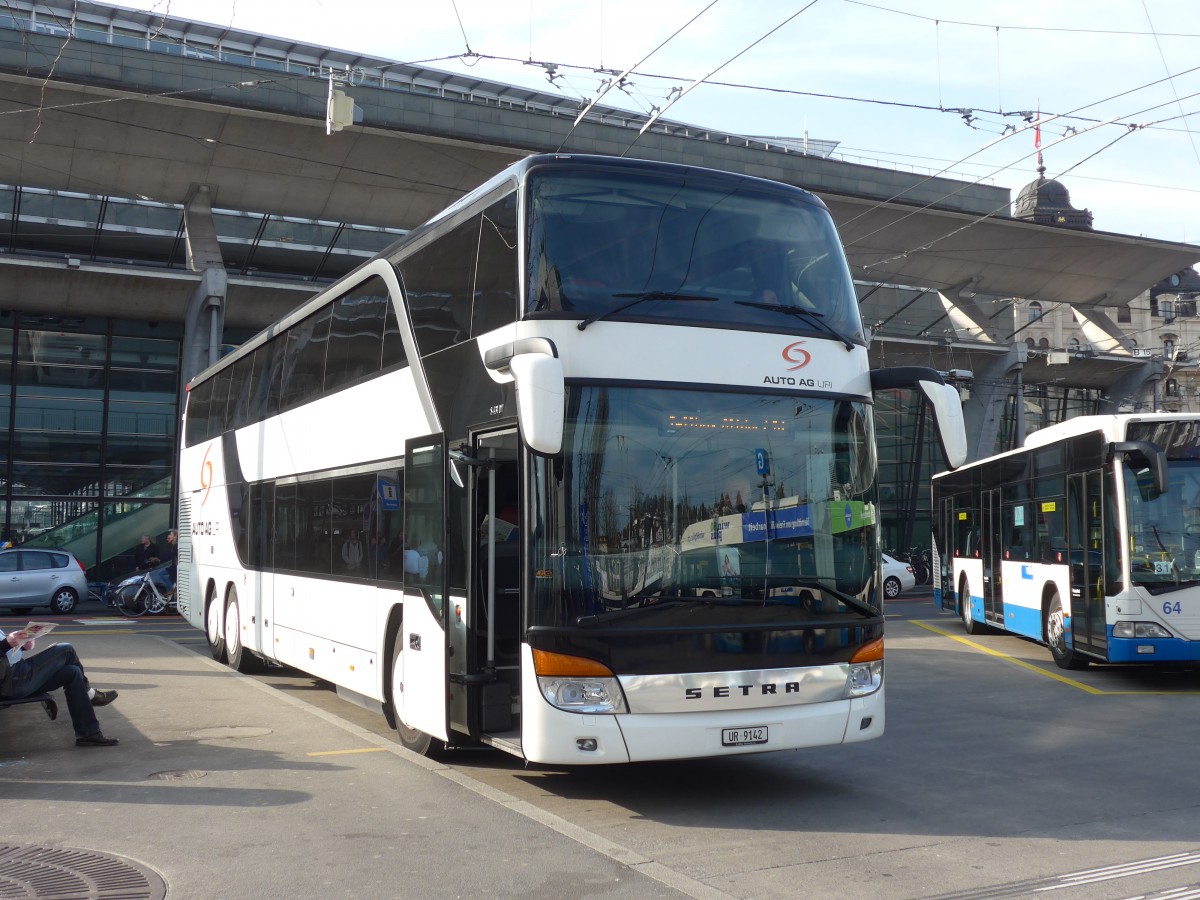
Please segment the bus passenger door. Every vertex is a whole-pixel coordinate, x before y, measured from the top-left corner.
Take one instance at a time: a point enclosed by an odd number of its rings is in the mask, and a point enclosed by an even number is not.
[[[444,435],[438,434],[410,440],[406,443],[404,489],[404,608],[398,665],[402,666],[402,691],[395,700],[398,713],[405,724],[440,739],[448,740],[447,711],[447,600],[445,555],[447,524],[446,479],[448,464]]]
[[[1107,642],[1103,577],[1103,556],[1105,552],[1102,525],[1102,477],[1099,471],[1069,476],[1067,501],[1068,519],[1067,523],[1070,579],[1072,640],[1074,648],[1106,655]]]
[[[519,460],[520,442],[516,429],[474,435],[470,479],[472,533],[467,627],[462,634],[452,633],[451,681],[462,680],[465,703],[459,710],[452,703],[451,722],[465,721],[471,735],[516,735],[519,717],[513,715],[520,689],[521,603],[521,550],[523,543],[522,489]]]
[[[1001,571],[1002,549],[1001,506],[1001,492],[997,489],[982,492],[982,530],[980,547],[983,565],[984,615],[986,621],[1000,626],[1004,625],[1003,585]]]

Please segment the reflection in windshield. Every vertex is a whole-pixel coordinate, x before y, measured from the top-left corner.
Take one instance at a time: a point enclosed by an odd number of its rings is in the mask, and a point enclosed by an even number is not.
[[[690,607],[701,622],[761,622],[869,612],[854,597],[878,609],[873,578],[876,566],[876,461],[869,409],[860,403],[841,400],[621,388],[571,387],[562,456],[535,463],[534,506],[539,516],[533,546],[536,577],[534,618],[541,624],[574,624],[586,620],[617,626],[629,622],[641,625],[657,611]]]

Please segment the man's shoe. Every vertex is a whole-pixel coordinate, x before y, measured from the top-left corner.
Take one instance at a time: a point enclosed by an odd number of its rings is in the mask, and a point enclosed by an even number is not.
[[[118,696],[118,692],[114,690],[105,691],[101,690],[96,690],[91,700],[92,707],[99,707],[107,705],[115,700]]]
[[[77,737],[76,742],[76,746],[94,746],[99,747],[114,746],[119,744],[119,739],[105,737],[102,732],[97,731],[96,733],[81,737]]]

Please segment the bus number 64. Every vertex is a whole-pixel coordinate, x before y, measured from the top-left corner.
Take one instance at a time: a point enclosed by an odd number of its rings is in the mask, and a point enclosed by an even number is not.
[[[1180,601],[1176,601],[1173,603],[1168,601],[1163,603],[1163,611],[1165,615],[1177,614],[1181,614],[1182,610]]]

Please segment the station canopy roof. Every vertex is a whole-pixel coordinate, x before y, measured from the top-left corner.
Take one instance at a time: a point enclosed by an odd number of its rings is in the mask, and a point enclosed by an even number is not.
[[[960,292],[1080,305],[1123,306],[1164,278],[1200,262],[1200,246],[1111,233],[1046,226],[1007,218],[1007,207],[990,217],[824,193],[820,194],[837,223],[855,279],[865,283],[927,288],[951,295]]]

